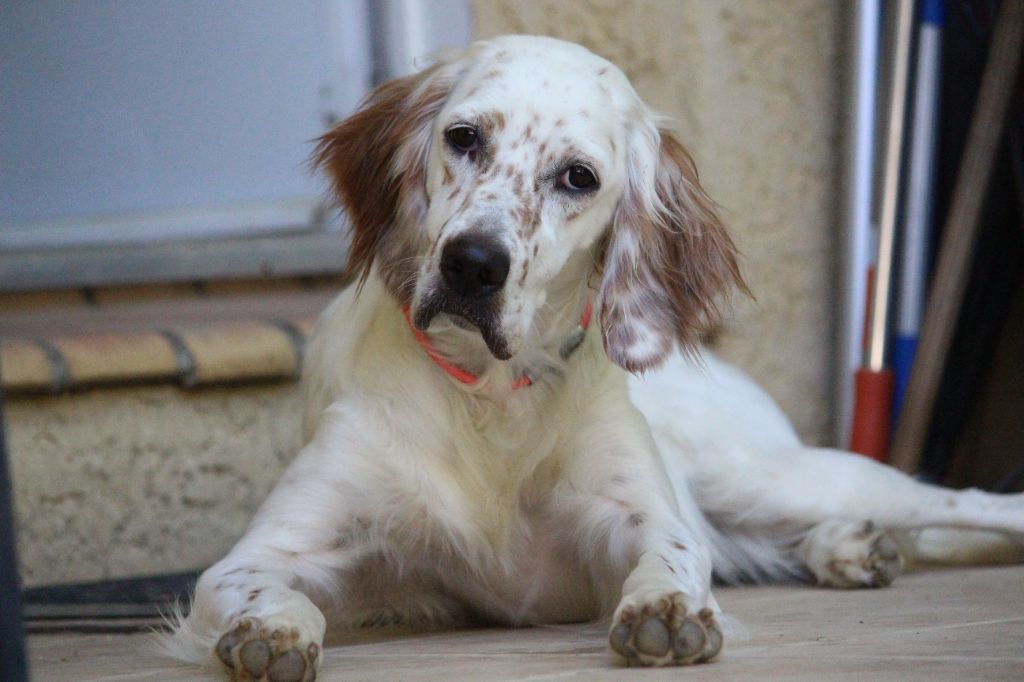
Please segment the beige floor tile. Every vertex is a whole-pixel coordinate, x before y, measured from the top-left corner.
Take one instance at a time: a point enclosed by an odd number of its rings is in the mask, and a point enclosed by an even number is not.
[[[738,620],[747,634],[729,638],[724,656],[713,664],[687,669],[642,670],[618,668],[606,651],[604,628],[592,625],[543,627],[514,630],[492,629],[398,636],[343,637],[341,644],[327,648],[325,665],[319,679],[323,682],[369,680],[486,680],[705,680],[1024,680],[1024,566],[919,573],[903,577],[890,589],[839,591],[802,587],[724,588],[717,593],[724,609]],[[140,635],[39,635],[31,638],[29,650],[34,681],[158,680],[162,682],[221,679],[153,656]]]

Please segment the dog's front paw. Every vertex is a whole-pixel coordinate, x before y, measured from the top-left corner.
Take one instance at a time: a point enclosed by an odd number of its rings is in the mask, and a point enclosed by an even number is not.
[[[627,597],[617,610],[609,635],[610,647],[630,664],[649,666],[684,665],[709,661],[718,655],[723,645],[723,636],[711,609],[704,608],[695,613],[689,613],[684,595],[680,592],[670,594],[638,599]]]
[[[230,630],[221,637],[216,646],[217,657],[231,672],[231,680],[240,682],[311,682],[315,679],[320,650],[320,645],[303,637],[296,627],[276,627],[257,618],[243,618]]]

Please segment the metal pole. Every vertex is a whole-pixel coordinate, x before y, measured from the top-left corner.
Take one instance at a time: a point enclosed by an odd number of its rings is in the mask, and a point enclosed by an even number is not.
[[[835,392],[836,413],[835,440],[839,446],[849,443],[854,403],[854,374],[862,364],[867,295],[867,277],[871,262],[873,187],[876,97],[880,32],[880,0],[856,0],[852,16],[852,22],[847,102],[850,112],[845,133],[844,215],[840,244],[840,291]]]
[[[890,295],[892,279],[896,225],[901,185],[901,169],[910,57],[914,20],[914,0],[898,0],[896,11],[896,27],[889,101],[880,216],[879,241],[871,314],[871,323],[866,365],[855,374],[856,396],[850,449],[883,462],[888,456],[891,427],[891,405],[894,376],[885,366]]]
[[[893,74],[891,86],[881,203],[879,245],[868,351],[868,368],[875,373],[885,369],[885,353],[887,340],[889,308],[895,236],[901,183],[901,169],[911,46],[914,21],[914,0],[899,0],[897,12],[897,31],[893,57]]]

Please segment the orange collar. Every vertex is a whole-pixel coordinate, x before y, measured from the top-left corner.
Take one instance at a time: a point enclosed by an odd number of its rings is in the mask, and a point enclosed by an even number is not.
[[[409,304],[404,304],[401,309],[415,339],[437,366],[462,384],[472,385],[480,381],[478,376],[448,361],[431,343],[426,333],[416,328],[411,319]],[[591,320],[592,314],[592,301],[588,299],[579,323],[567,339],[559,351],[563,360],[567,359],[579,346],[582,342]],[[529,373],[525,373],[513,382],[511,389],[515,390],[532,385],[533,379]]]

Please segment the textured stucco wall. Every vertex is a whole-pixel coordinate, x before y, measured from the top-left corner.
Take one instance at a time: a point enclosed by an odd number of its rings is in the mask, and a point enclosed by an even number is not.
[[[231,547],[299,444],[300,411],[297,384],[185,391],[169,386],[94,391],[64,396],[13,399],[6,406],[6,423],[11,455],[19,554],[23,580],[29,585],[175,571],[202,567],[219,559]]]
[[[649,105],[676,118],[682,139],[697,159],[704,185],[719,204],[743,255],[743,270],[757,301],[741,300],[715,346],[723,356],[747,369],[781,404],[806,440],[817,443],[827,441],[830,422],[830,359],[833,346],[832,293],[837,206],[842,8],[837,1],[817,0],[473,0],[478,37],[510,33],[542,34],[578,42],[620,66]]]

